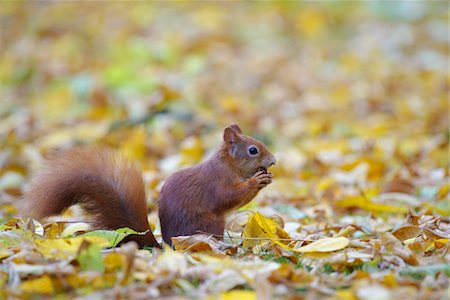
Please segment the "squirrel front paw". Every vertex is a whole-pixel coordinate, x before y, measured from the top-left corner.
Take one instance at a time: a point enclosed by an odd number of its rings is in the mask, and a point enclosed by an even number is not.
[[[249,180],[249,182],[251,186],[260,189],[266,186],[272,182],[272,174],[265,171],[257,171]]]

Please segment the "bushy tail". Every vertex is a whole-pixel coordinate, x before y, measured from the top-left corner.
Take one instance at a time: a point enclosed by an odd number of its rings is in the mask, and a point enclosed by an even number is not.
[[[141,173],[137,170],[135,166],[116,154],[113,150],[97,148],[84,148],[78,147],[53,156],[47,161],[46,168],[35,177],[25,195],[25,214],[38,219],[61,213],[70,206],[77,203],[88,213],[93,215],[92,220],[94,229],[115,229],[123,227],[128,227],[136,231],[149,231],[145,236],[132,235],[127,239],[136,241],[141,246],[159,246],[150,230],[147,219],[147,211],[144,185]]]

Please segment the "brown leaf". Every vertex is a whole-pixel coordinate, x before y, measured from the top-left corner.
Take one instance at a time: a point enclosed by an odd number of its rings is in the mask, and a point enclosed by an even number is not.
[[[394,178],[394,179],[388,182],[384,185],[382,189],[382,193],[390,193],[392,192],[401,193],[413,195],[415,192],[415,186],[413,182],[407,179],[401,178]]]
[[[180,250],[194,252],[198,252],[211,251],[215,253],[223,254],[231,248],[235,248],[237,246],[226,244],[220,241],[209,235],[203,234],[197,234],[190,236],[180,236],[172,238],[173,245],[176,250]],[[230,250],[229,253],[232,253],[236,251]]]
[[[402,260],[408,264],[413,265],[418,265],[418,261],[417,259],[410,249],[402,244],[393,234],[386,232],[381,235],[381,242],[384,247],[384,251],[383,249],[381,249],[383,254],[385,250],[386,251],[391,252],[396,256],[400,257]]]
[[[415,226],[419,225],[419,222],[420,216],[415,213],[413,209],[410,208],[407,215],[407,224],[415,225]]]
[[[420,227],[412,225],[409,225],[401,227],[391,233],[398,239],[403,242],[405,240],[416,237],[422,233],[422,229]]]
[[[284,264],[280,266],[280,268],[272,272],[268,279],[270,282],[275,283],[283,283],[290,282],[293,275],[294,275],[294,271],[292,265],[288,264]]]
[[[450,237],[450,235],[442,232],[441,233],[439,229],[432,229],[424,228],[423,230],[427,236],[436,239],[449,239]]]

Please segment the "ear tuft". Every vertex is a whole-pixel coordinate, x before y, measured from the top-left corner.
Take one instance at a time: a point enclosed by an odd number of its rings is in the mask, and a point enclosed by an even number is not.
[[[230,127],[232,126],[225,128],[223,136],[224,141],[228,144],[232,144],[236,142],[237,138],[237,134],[235,130]]]
[[[238,125],[234,124],[228,127],[232,128],[235,132],[237,132],[238,134],[242,134],[242,131]]]

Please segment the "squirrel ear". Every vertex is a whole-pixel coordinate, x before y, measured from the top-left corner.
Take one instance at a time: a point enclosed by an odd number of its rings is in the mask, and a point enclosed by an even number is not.
[[[242,134],[242,131],[238,125],[234,124],[228,127],[232,128],[235,132],[236,132],[240,134]]]
[[[236,142],[237,138],[237,134],[234,129],[231,128],[231,126],[226,128],[225,128],[223,136],[224,141],[228,144],[232,144]]]

